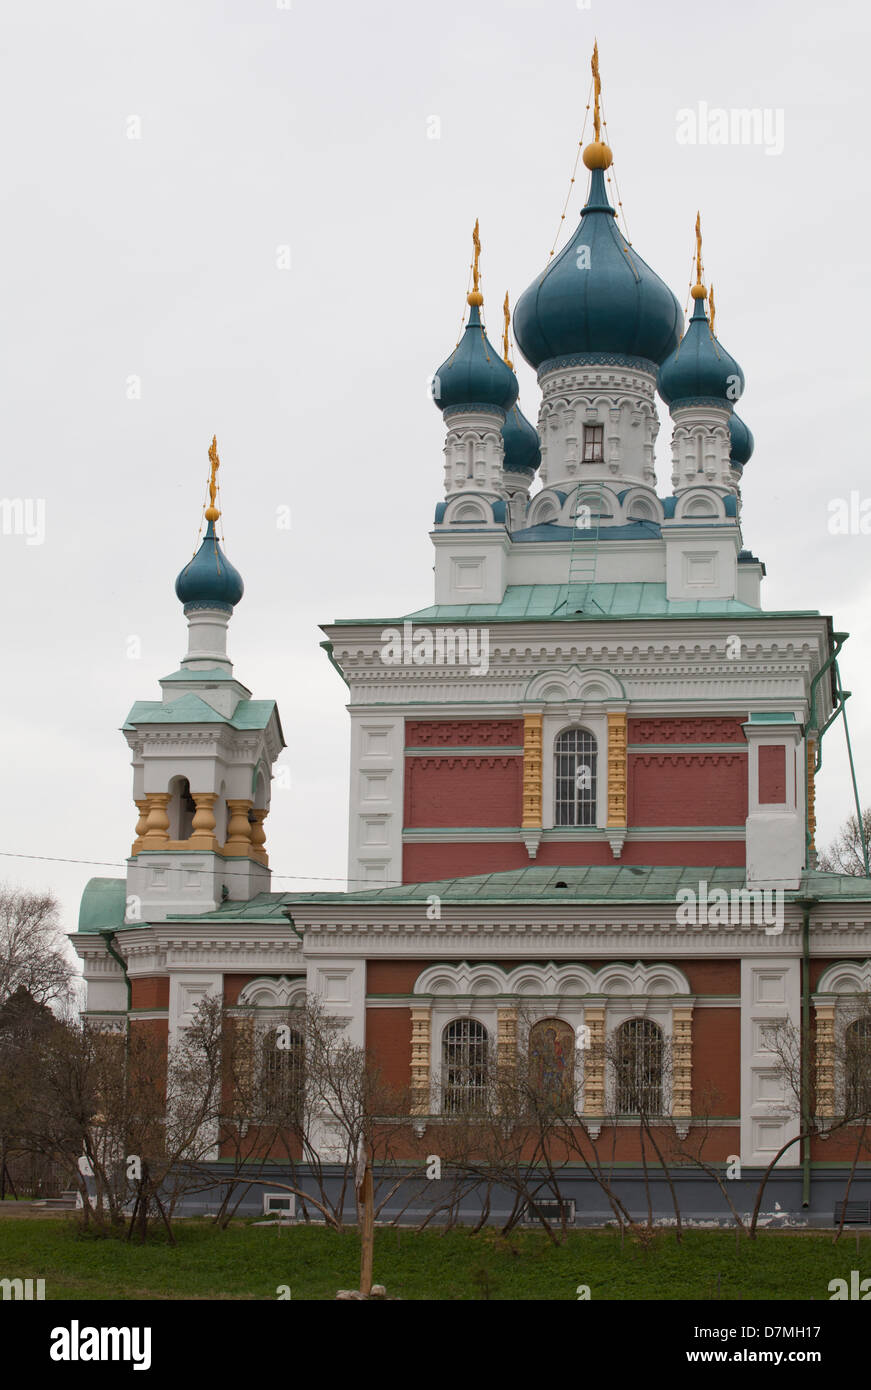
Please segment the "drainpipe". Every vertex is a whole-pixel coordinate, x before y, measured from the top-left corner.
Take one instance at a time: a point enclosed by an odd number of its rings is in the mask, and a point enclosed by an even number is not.
[[[812,680],[809,693],[809,710],[805,733],[806,740],[815,735],[817,744],[815,752],[815,771],[819,771],[821,767],[822,735],[832,721],[828,721],[823,730],[819,731],[816,704],[817,688],[824,675],[834,667],[831,675],[833,704],[837,713],[839,706],[838,687],[840,682],[835,679],[837,658],[850,633],[830,631],[830,638],[832,646],[831,654]],[[809,778],[805,775],[805,838],[806,844],[805,861],[806,867],[810,869],[811,838],[809,824]]]
[[[802,1207],[806,1209],[810,1206],[811,1178],[810,1100],[810,909],[817,904],[818,898],[798,899],[802,909],[802,1005],[801,1036],[801,1126],[806,1136],[802,1142]]]
[[[341,668],[335,659],[333,653],[333,644],[329,641],[324,641],[319,644],[322,649],[324,649],[331,664],[338,673],[345,684],[350,688],[348,680]]]
[[[103,938],[108,952],[120,966],[125,980],[127,992],[127,1011],[129,1016],[132,1004],[132,987],[130,979],[127,973],[126,962],[114,947],[115,932],[111,930],[100,930],[99,934]]]

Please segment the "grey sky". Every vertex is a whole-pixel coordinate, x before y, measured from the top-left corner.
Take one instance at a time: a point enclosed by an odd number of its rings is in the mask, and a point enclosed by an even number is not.
[[[258,697],[279,699],[292,786],[275,790],[267,838],[278,887],[315,887],[345,874],[347,823],[347,692],[318,646],[320,621],[406,612],[432,601],[430,519],[442,492],[442,424],[425,384],[458,337],[475,217],[480,217],[485,308],[495,342],[505,288],[514,300],[541,268],[554,237],[583,121],[593,37],[598,36],[609,135],[630,235],[642,257],[685,299],[697,207],[702,211],[707,272],[717,287],[717,334],[742,365],[749,383],[740,408],[757,441],[744,481],[744,540],[767,564],[766,607],[819,607],[852,633],[842,663],[863,796],[871,801],[869,537],[828,534],[828,501],[870,494],[865,398],[868,376],[868,13],[865,5],[651,3],[500,0],[425,5],[232,2],[8,4],[1,15],[0,100],[3,127],[0,388],[1,496],[45,500],[45,543],[3,534],[2,850],[123,864],[135,827],[128,751],[118,729],[134,699],[158,698],[157,678],[177,668],[187,629],[172,583],[196,542],[211,434],[219,436],[226,550],[247,584],[229,633],[236,673]],[[783,112],[783,153],[771,157],[760,145],[679,145],[676,113],[699,104]],[[0,877],[57,892],[70,930],[85,880],[113,869],[8,858]],[[851,809],[841,726],[828,733],[818,799],[821,844]],[[539,403],[533,374],[516,356],[523,408],[534,421]],[[668,416],[662,406],[658,490],[670,492]],[[575,226],[587,177],[582,166],[566,225]],[[290,505],[292,529],[276,527],[276,508]],[[276,268],[276,248],[290,245],[291,269]],[[129,376],[141,377],[141,400],[126,399]],[[141,120],[141,139],[128,139],[130,116]],[[142,640],[139,659],[126,656],[131,636]]]

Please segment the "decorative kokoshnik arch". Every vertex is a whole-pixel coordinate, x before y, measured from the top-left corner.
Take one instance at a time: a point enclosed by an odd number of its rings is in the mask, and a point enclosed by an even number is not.
[[[561,1021],[585,1038],[582,1114],[601,1120],[606,1110],[606,1081],[604,1055],[605,1033],[638,1016],[653,1020],[672,1047],[671,1113],[676,1119],[691,1116],[692,995],[688,979],[678,967],[667,963],[611,962],[596,970],[580,964],[523,964],[505,972],[493,963],[440,963],[423,970],[412,990],[420,1002],[412,1007],[412,1089],[415,1114],[431,1114],[433,1096],[440,1092],[440,1046],[445,1029],[461,1018],[477,1023],[494,1040],[500,1061],[508,1062],[517,1049],[519,1012],[522,1001],[535,1022],[547,1018]]]

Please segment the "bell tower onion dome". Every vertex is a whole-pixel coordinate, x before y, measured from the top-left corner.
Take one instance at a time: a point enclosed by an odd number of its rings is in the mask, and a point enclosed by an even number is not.
[[[691,291],[694,302],[694,311],[686,331],[676,349],[660,367],[657,384],[659,392],[666,404],[672,409],[687,405],[715,405],[730,409],[743,392],[745,382],[743,372],[734,358],[723,348],[714,335],[714,308],[709,323],[705,305],[708,294],[702,279],[700,214],[696,217],[696,282]]]
[[[730,449],[730,460],[733,466],[742,470],[753,454],[755,443],[752,433],[742,419],[733,412],[729,419]]]
[[[474,251],[473,287],[467,296],[469,315],[465,330],[458,344],[447,360],[438,368],[433,385],[433,400],[442,413],[458,407],[466,411],[478,405],[486,410],[507,411],[517,399],[519,388],[515,373],[502,359],[487,337],[480,316],[483,296],[479,288],[479,273],[478,264],[480,252],[479,224],[476,220],[473,236]]]
[[[597,355],[614,354],[646,359],[657,365],[676,348],[682,323],[681,307],[669,288],[628,244],[619,229],[606,191],[605,172],[612,163],[611,149],[600,139],[598,53],[593,56],[595,140],[584,149],[583,160],[591,175],[589,194],[577,229],[569,242],[518,300],[514,315],[514,336],[527,362],[539,369],[555,358],[582,355],[592,360]]]
[[[211,609],[231,613],[244,594],[244,585],[240,574],[225,556],[218,541],[215,525],[221,514],[215,503],[217,470],[219,466],[216,438],[213,439],[209,454],[211,469],[209,486],[210,504],[204,512],[208,524],[205,536],[199,549],[177,577],[175,585],[176,595],[183,604],[185,613],[197,609]]]

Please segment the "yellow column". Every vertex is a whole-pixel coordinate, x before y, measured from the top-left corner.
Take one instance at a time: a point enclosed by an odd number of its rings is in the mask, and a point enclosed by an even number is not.
[[[135,830],[135,838],[131,850],[131,855],[136,855],[143,846],[143,838],[146,832],[149,807],[149,798],[145,797],[134,801],[138,811],[138,818]]]
[[[815,1007],[816,1033],[816,1111],[819,1116],[829,1118],[834,1116],[835,1108],[835,1005],[831,1003],[817,1003]]]
[[[542,715],[538,713],[524,714],[523,796],[522,828],[527,829],[540,829],[542,825]]]
[[[693,1010],[692,1006],[674,1006],[672,1017],[673,1026],[672,1039],[673,1067],[672,1100],[672,1116],[678,1118],[689,1118],[692,1114],[692,1022]]]
[[[602,1117],[605,1111],[605,1007],[586,1007],[584,1011],[584,1023],[589,1029],[588,1047],[583,1050],[583,1116]]]
[[[608,804],[607,827],[625,828],[627,824],[627,716],[625,711],[608,713]]]
[[[141,850],[161,850],[169,840],[169,818],[166,809],[171,799],[171,793],[150,794],[147,798],[148,808],[145,825],[145,832],[142,839]]]
[[[500,1074],[504,1075],[516,1069],[517,1059],[517,1034],[518,1012],[516,1006],[497,1009],[497,1064]]]
[[[816,826],[815,813],[815,761],[816,743],[810,737],[807,741],[807,826],[809,837],[809,854],[812,858],[815,853],[815,830]]]
[[[248,813],[252,806],[251,799],[231,799],[227,798],[228,816],[227,835],[223,849],[226,855],[235,856],[248,856],[252,846],[252,827],[248,819]]]
[[[215,836],[216,821],[213,808],[218,798],[218,793],[203,793],[191,792],[196,805],[196,810],[193,817],[191,836],[187,842],[187,848],[203,851],[213,851],[217,849],[217,842]]]
[[[266,842],[266,836],[263,823],[268,813],[268,809],[256,809],[251,811],[251,847],[250,855],[268,867],[268,856],[264,847]]]
[[[431,1009],[426,1007],[411,1009],[412,1031],[411,1064],[411,1113],[417,1115],[427,1115],[431,1112],[430,1081],[431,1036]]]

